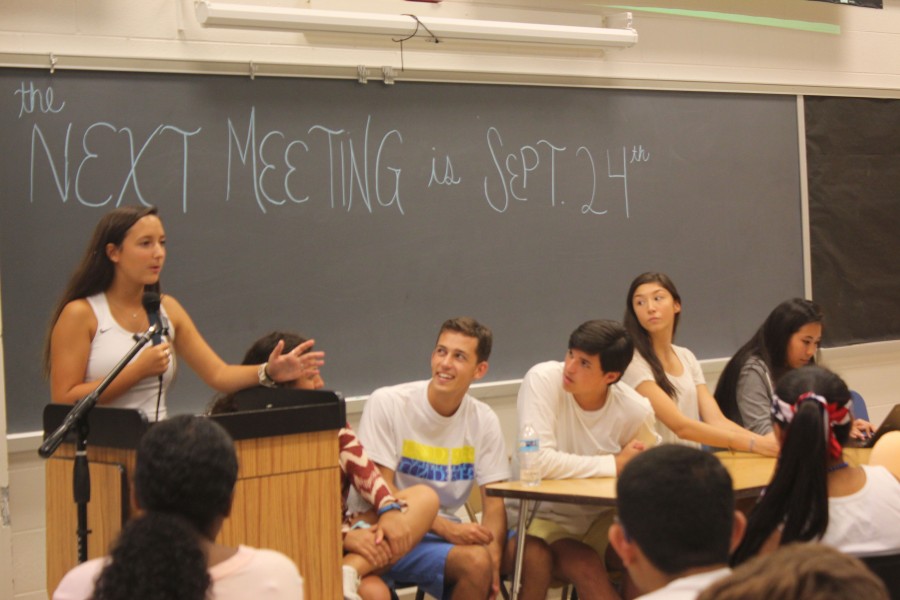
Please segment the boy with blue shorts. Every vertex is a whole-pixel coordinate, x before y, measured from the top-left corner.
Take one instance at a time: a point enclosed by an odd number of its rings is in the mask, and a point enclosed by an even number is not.
[[[431,359],[432,379],[377,389],[370,396],[360,422],[358,436],[389,485],[399,490],[418,484],[428,485],[439,495],[440,509],[429,534],[383,575],[386,580],[415,583],[436,598],[467,600],[496,597],[499,591],[499,574],[502,551],[506,541],[506,517],[502,499],[485,495],[484,486],[509,479],[508,457],[498,418],[488,406],[468,394],[470,384],[486,375],[492,342],[491,331],[473,319],[462,317],[443,322]],[[466,502],[474,485],[480,486],[483,502],[483,523],[461,523],[455,514]]]

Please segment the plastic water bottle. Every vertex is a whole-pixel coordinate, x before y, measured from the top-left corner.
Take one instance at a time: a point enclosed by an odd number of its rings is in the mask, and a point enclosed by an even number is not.
[[[540,484],[541,480],[541,473],[539,456],[540,440],[534,428],[529,424],[525,424],[522,430],[518,446],[518,455],[520,478],[521,482],[529,486],[536,486]]]

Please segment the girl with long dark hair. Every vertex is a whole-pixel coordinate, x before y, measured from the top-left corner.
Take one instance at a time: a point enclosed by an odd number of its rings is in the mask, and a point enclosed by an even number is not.
[[[863,556],[897,553],[900,549],[900,432],[887,433],[877,443],[866,466],[853,466],[845,460],[842,452],[852,426],[851,397],[846,384],[833,373],[815,365],[792,370],[781,379],[771,400],[770,409],[774,430],[781,444],[781,453],[770,484],[750,516],[745,536],[731,559],[737,565],[761,551],[770,551],[780,545],[796,541],[819,540],[848,554]]]
[[[52,402],[71,404],[90,393],[135,343],[134,336],[151,327],[143,304],[144,292],[160,292],[160,275],[166,259],[166,234],[155,207],[121,207],[109,212],[100,220],[84,255],[54,311],[44,353],[45,370],[49,374]],[[259,383],[292,380],[318,370],[323,353],[304,353],[313,343],[286,350],[283,343],[277,345],[265,363],[246,366],[228,365],[209,347],[185,309],[171,295],[161,296],[160,314],[168,330],[161,343],[144,347],[100,396],[98,403],[143,410],[151,421],[166,417],[165,391],[175,373],[175,354],[181,355],[206,384],[219,391],[231,392]]]
[[[703,444],[715,447],[754,452],[769,456],[777,455],[777,444],[772,436],[764,437],[746,430],[725,417],[706,385],[699,362],[690,350],[673,344],[682,306],[680,296],[672,280],[665,274],[647,272],[635,278],[628,291],[624,321],[635,347],[634,357],[621,379],[650,401],[657,419],[657,430],[664,442],[699,446]]]
[[[795,298],[780,303],[769,315],[751,339],[740,348],[727,364],[718,381],[714,395],[723,413],[730,419],[763,436],[771,432],[770,401],[775,386],[786,373],[806,365],[816,364],[816,356],[822,336],[823,316],[820,307],[810,300]],[[872,424],[857,418],[850,437],[861,437],[872,432]]]

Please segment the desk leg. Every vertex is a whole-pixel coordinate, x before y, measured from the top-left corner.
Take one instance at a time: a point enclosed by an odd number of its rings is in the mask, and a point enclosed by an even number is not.
[[[520,589],[522,572],[521,571],[525,544],[528,515],[531,509],[531,501],[525,499],[520,500],[518,523],[517,528],[517,542],[511,594],[511,600],[517,600]]]

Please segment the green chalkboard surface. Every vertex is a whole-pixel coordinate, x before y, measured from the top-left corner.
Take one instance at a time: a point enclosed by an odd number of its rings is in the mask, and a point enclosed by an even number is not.
[[[669,272],[679,286],[685,305],[678,340],[702,357],[729,356],[778,301],[803,292],[796,98],[778,96],[450,84],[362,85],[354,81],[250,78],[108,72],[0,70],[0,272],[7,409],[10,431],[39,430],[41,409],[50,395],[39,364],[48,316],[101,214],[117,205],[145,203],[159,206],[169,241],[162,287],[186,307],[211,345],[228,361],[238,361],[251,340],[277,327],[313,336],[326,355],[325,382],[348,396],[366,394],[381,385],[429,377],[429,358],[438,326],[447,317],[469,313],[493,328],[496,340],[487,381],[520,378],[534,362],[563,356],[569,332],[585,319],[622,317],[628,282],[646,269]],[[198,411],[213,395],[184,367],[169,393],[170,412]]]

